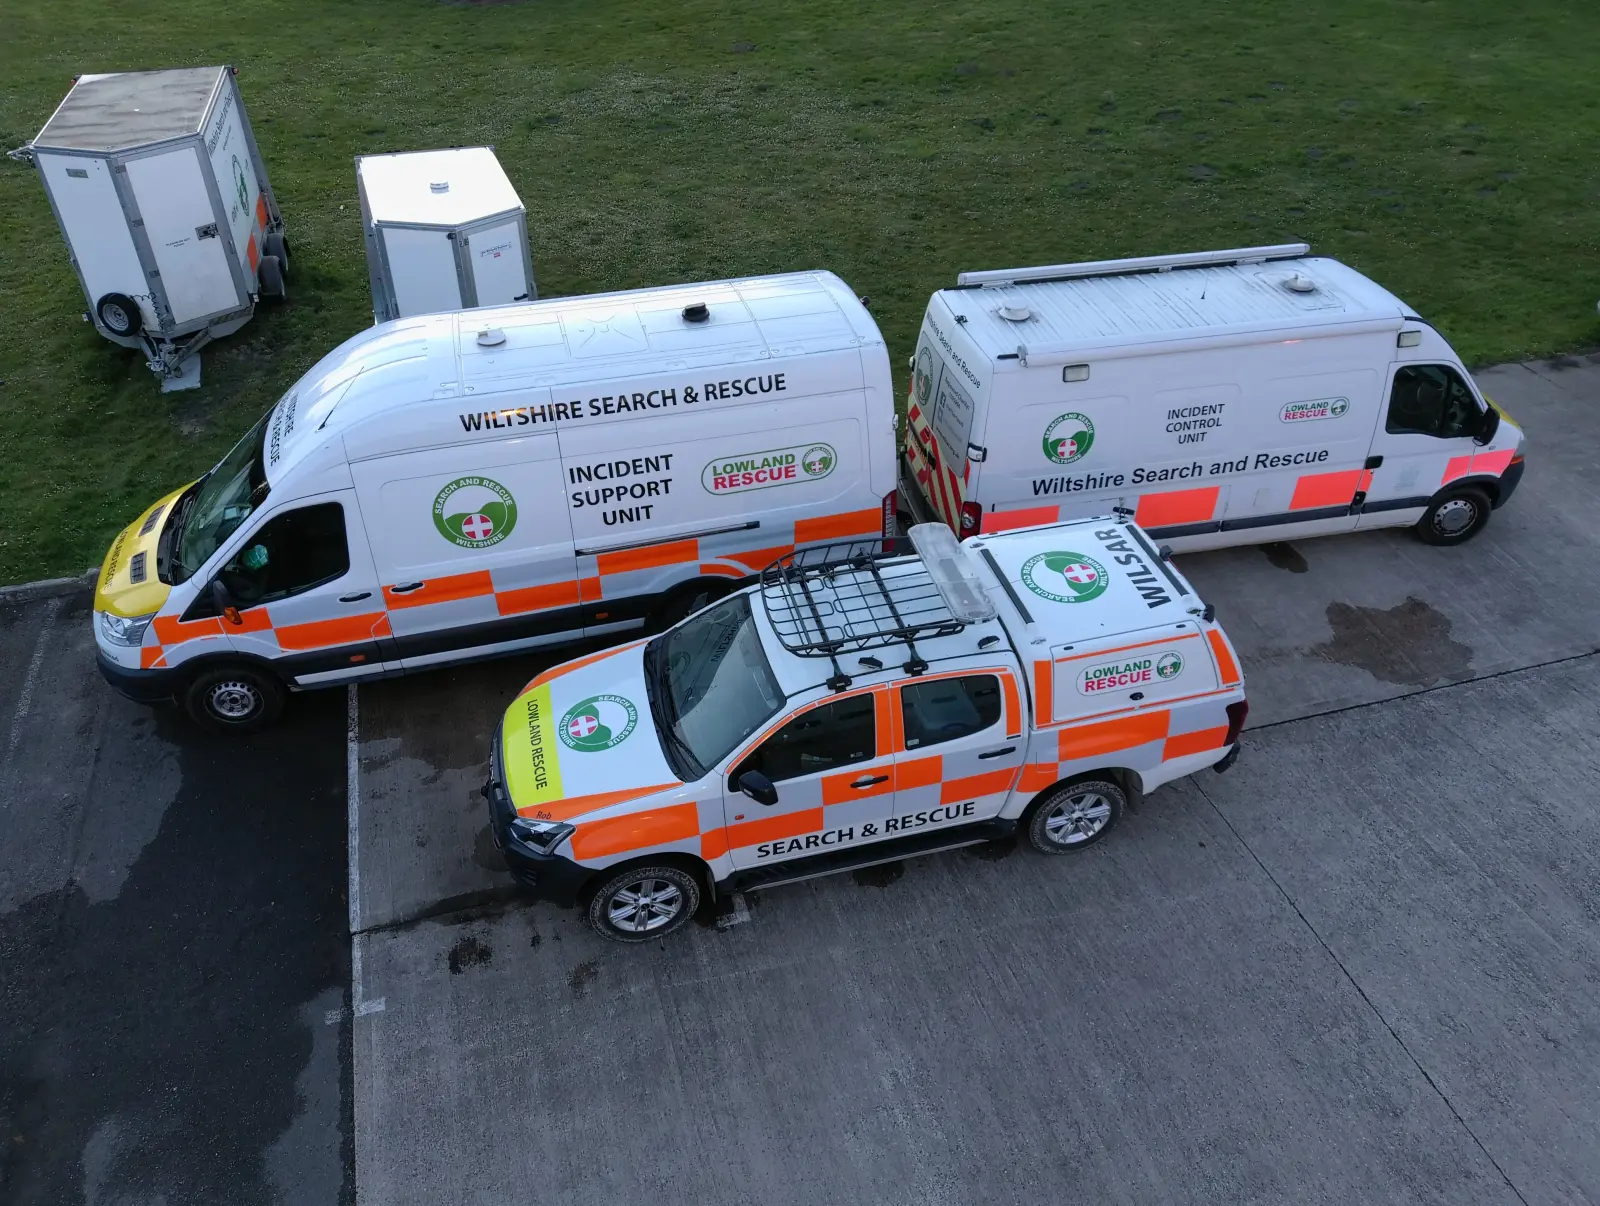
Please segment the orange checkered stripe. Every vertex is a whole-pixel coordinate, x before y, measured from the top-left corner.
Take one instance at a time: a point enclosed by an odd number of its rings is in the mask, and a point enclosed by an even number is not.
[[[1142,494],[1138,499],[1134,521],[1144,528],[1156,528],[1206,522],[1219,519],[1220,485]],[[1356,493],[1370,489],[1373,473],[1365,468],[1299,475],[1289,502],[1289,512],[1341,506],[1350,503]],[[1502,476],[1515,454],[1510,449],[1449,458],[1440,485],[1471,475]],[[999,511],[985,517],[984,532],[995,532],[1058,522],[1062,518],[1060,505],[1046,505]]]
[[[171,616],[159,616],[152,622],[149,637],[154,637],[154,644],[146,644],[140,648],[141,667],[147,669],[166,668],[173,664],[172,655],[176,648],[198,639],[238,634],[271,632],[282,652],[302,652],[366,642],[391,635],[388,613],[381,611],[317,621],[278,625],[274,623],[269,605],[242,611],[238,626],[215,617],[187,621]]]
[[[959,477],[950,466],[941,463],[936,437],[919,406],[914,400],[914,378],[913,374],[912,399],[908,399],[908,430],[907,451],[908,465],[924,497],[943,520],[958,529],[961,504],[964,500],[964,488],[970,476],[970,465],[964,462]]]

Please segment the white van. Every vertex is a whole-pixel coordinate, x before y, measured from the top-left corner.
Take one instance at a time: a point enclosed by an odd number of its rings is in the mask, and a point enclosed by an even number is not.
[[[1116,512],[1129,514],[1154,537],[1182,550],[1289,539],[1375,527],[1415,525],[1422,539],[1445,545],[1467,540],[1510,495],[1523,474],[1522,431],[1481,394],[1446,340],[1397,298],[1353,269],[1294,245],[964,274],[930,299],[914,359],[906,452],[909,497],[965,536]]]
[[[281,706],[284,689],[326,685],[676,621],[800,545],[893,534],[896,452],[892,386],[885,344],[871,316],[839,277],[817,272],[545,301],[389,322],[347,341],[308,372],[207,476],[157,502],[117,538],[103,563],[95,603],[100,666],[111,683],[137,699],[181,698],[195,719],[234,729],[264,724]]]

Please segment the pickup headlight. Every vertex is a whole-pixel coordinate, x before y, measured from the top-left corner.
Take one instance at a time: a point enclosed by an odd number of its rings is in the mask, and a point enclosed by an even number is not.
[[[569,835],[574,831],[574,826],[560,822],[532,820],[528,818],[518,817],[509,826],[511,835],[524,844],[543,854],[549,854]]]
[[[133,647],[141,644],[145,633],[154,617],[154,613],[132,618],[122,617],[106,612],[100,612],[100,625],[102,633],[108,642],[121,646]]]

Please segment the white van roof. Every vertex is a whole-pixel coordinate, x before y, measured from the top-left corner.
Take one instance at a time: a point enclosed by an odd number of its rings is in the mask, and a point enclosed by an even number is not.
[[[376,326],[346,341],[313,366],[278,403],[267,429],[267,474],[273,484],[331,433],[345,432],[371,421],[394,424],[398,412],[429,405],[455,412],[464,401],[476,406],[524,405],[529,391],[715,365],[755,364],[774,358],[850,350],[883,343],[876,324],[846,283],[829,271],[816,271],[559,298],[402,319]],[[699,304],[708,308],[704,321],[687,321],[684,308]],[[503,396],[515,392],[525,397],[509,404]]]
[[[1338,260],[1291,253],[1308,251],[1304,244],[1221,252],[961,274],[959,287],[939,291],[934,297],[963,319],[964,331],[989,358],[1066,363],[1071,354],[1233,334],[1263,333],[1381,323],[1396,327],[1415,312],[1388,291]]]

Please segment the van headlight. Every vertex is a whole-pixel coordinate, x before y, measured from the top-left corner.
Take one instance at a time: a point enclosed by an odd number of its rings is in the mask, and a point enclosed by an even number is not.
[[[154,617],[155,613],[130,618],[118,616],[108,612],[100,612],[100,625],[102,633],[108,642],[121,646],[133,647],[141,644],[146,631]]]
[[[574,826],[560,822],[532,820],[528,818],[518,817],[509,826],[512,836],[543,854],[549,854],[569,835],[574,831]]]

